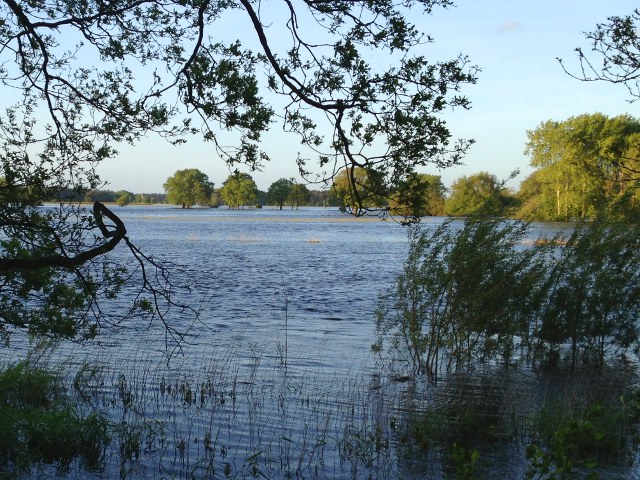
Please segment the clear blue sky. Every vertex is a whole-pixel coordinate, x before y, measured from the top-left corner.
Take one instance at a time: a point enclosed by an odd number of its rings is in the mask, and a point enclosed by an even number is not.
[[[521,169],[520,177],[508,184],[515,188],[531,170],[528,166],[529,160],[524,154],[526,131],[549,119],[560,120],[584,113],[601,112],[611,116],[626,113],[637,116],[640,103],[630,105],[625,87],[606,84],[580,82],[566,75],[555,58],[562,57],[569,66],[578,67],[573,51],[576,46],[590,49],[583,32],[592,30],[609,16],[629,14],[638,3],[628,0],[459,0],[457,7],[446,10],[437,9],[433,15],[413,19],[418,26],[435,37],[435,43],[427,47],[427,51],[433,58],[448,59],[463,53],[482,69],[476,85],[468,87],[464,93],[471,99],[473,107],[470,111],[455,111],[445,116],[454,136],[475,139],[476,143],[464,161],[466,165],[441,171],[432,170],[427,173],[441,174],[446,185],[459,176],[486,170],[504,179],[515,169]],[[110,189],[125,189],[135,192],[161,192],[163,182],[179,168],[200,168],[218,187],[230,172],[223,162],[216,157],[211,145],[192,139],[185,145],[174,147],[159,139],[149,139],[132,148],[123,147],[119,158],[105,162],[98,170]],[[270,153],[272,160],[262,171],[252,173],[259,187],[266,190],[270,183],[282,177],[297,176],[295,161],[298,150],[294,137],[282,138],[278,125],[274,125],[273,131],[264,138],[264,149]]]

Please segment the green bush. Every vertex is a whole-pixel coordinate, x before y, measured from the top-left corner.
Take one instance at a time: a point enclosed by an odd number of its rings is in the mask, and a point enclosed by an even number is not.
[[[434,230],[416,228],[411,231],[409,253],[404,269],[391,292],[380,299],[377,315],[377,340],[373,350],[383,355],[386,341],[393,358],[407,364],[413,371],[435,377],[441,373],[471,369],[482,363],[508,362],[520,346],[524,358],[543,359],[559,355],[560,350],[567,349],[574,368],[579,358],[586,362],[603,364],[608,355],[621,354],[638,347],[640,304],[640,226],[602,223],[579,227],[568,237],[530,239],[529,225],[495,218],[474,218],[459,223],[450,219]]]
[[[578,359],[603,364],[607,355],[624,353],[629,349],[637,346],[639,335],[638,319],[640,315],[640,225],[602,223],[598,222],[577,228],[563,244],[557,261],[550,266],[546,303],[546,307],[533,329],[538,342],[538,354],[541,346],[552,350],[569,344],[571,353],[571,364],[575,367]]]
[[[64,392],[59,376],[54,372],[22,362],[5,368],[0,371],[0,477],[10,477],[28,471],[32,465],[39,463],[52,464],[62,469],[67,468],[74,459],[78,458],[87,469],[94,470],[99,468],[104,455],[104,451],[110,440],[108,422],[101,416],[95,413],[83,417]]]
[[[539,247],[524,249],[521,245],[527,233],[527,224],[507,221],[496,218],[473,218],[465,221],[462,225],[450,219],[433,231],[414,229],[410,235],[410,250],[403,274],[399,276],[394,290],[380,300],[377,316],[377,343],[374,348],[382,353],[384,341],[390,340],[390,350],[417,372],[425,372],[432,377],[453,370],[466,369],[477,362],[510,359],[515,347],[514,338],[528,338],[530,317],[541,303],[540,291],[544,281],[544,257],[538,254]]]

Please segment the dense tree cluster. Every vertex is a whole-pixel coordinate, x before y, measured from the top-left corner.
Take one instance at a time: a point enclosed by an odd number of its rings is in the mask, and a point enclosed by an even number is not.
[[[509,193],[503,186],[496,176],[486,172],[482,172],[468,176],[463,176],[453,182],[450,190],[450,194],[447,198],[444,204],[444,212],[448,215],[457,216],[480,215],[501,215],[507,212],[510,203],[510,197]]]
[[[70,197],[73,199],[80,201],[91,203],[98,201],[104,203],[118,203],[118,198],[126,198],[130,204],[156,204],[166,202],[166,193],[136,193],[124,190],[116,191],[95,189],[85,193],[83,197]]]
[[[600,114],[575,116],[564,121],[547,121],[528,133],[527,153],[531,156],[531,165],[537,169],[524,183],[521,195],[523,203],[522,214],[540,220],[567,220],[592,218],[605,215],[616,218],[637,218],[640,213],[640,121],[627,115],[610,118]]]
[[[311,193],[301,184],[285,177],[273,182],[264,196],[267,204],[279,206],[292,205],[340,206],[343,210],[359,214],[379,205],[394,215],[413,217],[446,215],[462,217],[466,216],[491,215],[542,221],[572,221],[599,218],[637,220],[640,216],[640,121],[628,114],[611,118],[598,113],[581,115],[562,121],[546,121],[528,133],[529,141],[525,147],[535,171],[523,180],[517,192],[503,186],[505,182],[487,171],[457,178],[448,190],[443,184],[440,175],[414,174],[387,198],[371,193],[378,190],[376,184],[382,181],[363,168],[346,169],[337,174],[329,191]],[[242,199],[228,198],[232,206],[252,205],[259,199],[250,195]],[[231,175],[228,180],[234,185],[236,181]],[[246,192],[256,188],[254,184]]]
[[[267,193],[267,198],[268,204],[277,206],[281,209],[286,204],[291,205],[291,208],[297,208],[303,205],[308,205],[311,201],[311,193],[305,185],[296,183],[294,179],[288,179],[282,178],[271,184]]]

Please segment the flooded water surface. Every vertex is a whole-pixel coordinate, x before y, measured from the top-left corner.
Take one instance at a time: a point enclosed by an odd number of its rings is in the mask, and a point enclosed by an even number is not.
[[[97,340],[84,345],[60,345],[53,353],[50,361],[65,364],[92,399],[86,406],[103,412],[118,426],[100,472],[86,472],[81,466],[52,474],[79,478],[476,478],[459,476],[472,451],[463,448],[459,457],[437,448],[427,453],[403,434],[434,405],[450,405],[447,415],[456,415],[455,405],[491,397],[489,417],[501,420],[477,428],[510,428],[504,417],[520,424],[501,438],[501,448],[489,445],[479,453],[494,478],[525,478],[524,448],[527,418],[546,389],[562,389],[563,381],[542,385],[534,373],[516,378],[508,370],[494,369],[485,374],[461,379],[453,377],[436,389],[423,379],[394,377],[383,372],[371,352],[378,295],[387,291],[401,272],[408,248],[407,231],[396,222],[374,218],[352,218],[332,209],[271,210],[183,209],[163,206],[116,208],[132,240],[145,254],[168,264],[176,303],[188,305],[193,311],[173,307],[165,312],[165,322],[185,336],[178,349],[159,319],[130,319],[117,327],[104,326]],[[118,300],[104,307],[121,314],[135,298],[139,270]],[[634,478],[627,464],[601,478]],[[18,340],[8,352],[10,362],[27,352]],[[128,262],[133,272],[136,265],[123,247],[113,255]],[[441,219],[426,220],[424,228],[434,228]],[[45,478],[53,472],[44,468],[33,473]],[[88,374],[88,366],[101,366],[100,374]]]

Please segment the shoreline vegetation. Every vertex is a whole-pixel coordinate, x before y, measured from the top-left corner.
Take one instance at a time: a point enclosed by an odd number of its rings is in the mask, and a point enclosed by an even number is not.
[[[44,476],[84,478],[363,478],[496,478],[549,479],[566,478],[622,478],[636,469],[640,394],[633,365],[615,362],[602,369],[583,368],[571,370],[560,365],[550,370],[498,365],[443,377],[439,383],[430,383],[425,376],[398,377],[384,374],[359,374],[340,379],[340,387],[327,391],[315,389],[313,378],[302,379],[263,352],[257,356],[251,371],[236,367],[227,373],[215,366],[215,358],[202,370],[184,368],[176,373],[148,359],[118,370],[106,370],[98,364],[66,364],[64,358],[37,364],[21,363],[2,367],[0,381],[18,370],[33,383],[45,377],[55,377],[57,394],[45,403],[61,407],[35,406],[37,389],[27,397],[0,408],[3,430],[0,460],[1,478],[40,478]],[[20,428],[12,419],[18,415]]]

